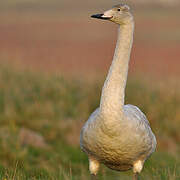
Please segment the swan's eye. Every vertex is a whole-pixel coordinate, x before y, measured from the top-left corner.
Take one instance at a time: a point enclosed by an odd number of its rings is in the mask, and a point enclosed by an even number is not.
[[[117,11],[121,11],[120,7],[119,9],[118,7]]]

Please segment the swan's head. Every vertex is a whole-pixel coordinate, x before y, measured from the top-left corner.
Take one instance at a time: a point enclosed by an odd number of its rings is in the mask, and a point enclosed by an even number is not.
[[[96,14],[91,16],[92,18],[96,18],[106,20],[108,20],[121,25],[126,24],[133,20],[133,17],[131,13],[130,14],[130,9],[128,5],[124,4],[119,4],[115,6],[114,5],[112,9],[106,11],[102,14]]]

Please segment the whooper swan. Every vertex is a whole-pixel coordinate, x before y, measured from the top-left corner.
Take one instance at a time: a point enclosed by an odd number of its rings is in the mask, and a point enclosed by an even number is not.
[[[132,179],[138,179],[138,175],[142,170],[145,160],[155,151],[156,145],[156,139],[151,129],[148,121],[145,115],[141,112],[139,108],[133,105],[124,105],[125,88],[127,79],[128,67],[133,40],[134,22],[129,6],[123,4],[115,6],[111,9],[101,14],[92,15],[92,18],[96,18],[111,21],[118,24],[118,37],[115,52],[112,63],[103,87],[100,103],[100,107],[93,112],[81,130],[80,141],[81,149],[88,155],[89,161],[89,170],[92,175],[96,175],[99,169],[100,163],[102,163],[113,170],[122,171],[128,170],[132,168],[134,174]]]

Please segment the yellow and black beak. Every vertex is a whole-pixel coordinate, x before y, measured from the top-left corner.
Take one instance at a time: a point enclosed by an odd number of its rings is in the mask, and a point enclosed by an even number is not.
[[[90,17],[95,18],[104,20],[108,20],[112,18],[113,17],[108,17],[103,14],[97,14],[93,15]]]

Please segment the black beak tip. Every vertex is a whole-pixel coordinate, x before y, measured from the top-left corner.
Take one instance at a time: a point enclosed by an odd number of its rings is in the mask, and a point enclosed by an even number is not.
[[[92,18],[102,19],[103,20],[108,20],[112,18],[113,17],[106,17],[102,16],[105,14],[94,14],[96,15],[91,15]]]
[[[91,18],[95,18],[95,15],[91,15]]]
[[[103,14],[94,14],[96,15],[91,15],[92,18],[102,19]]]

